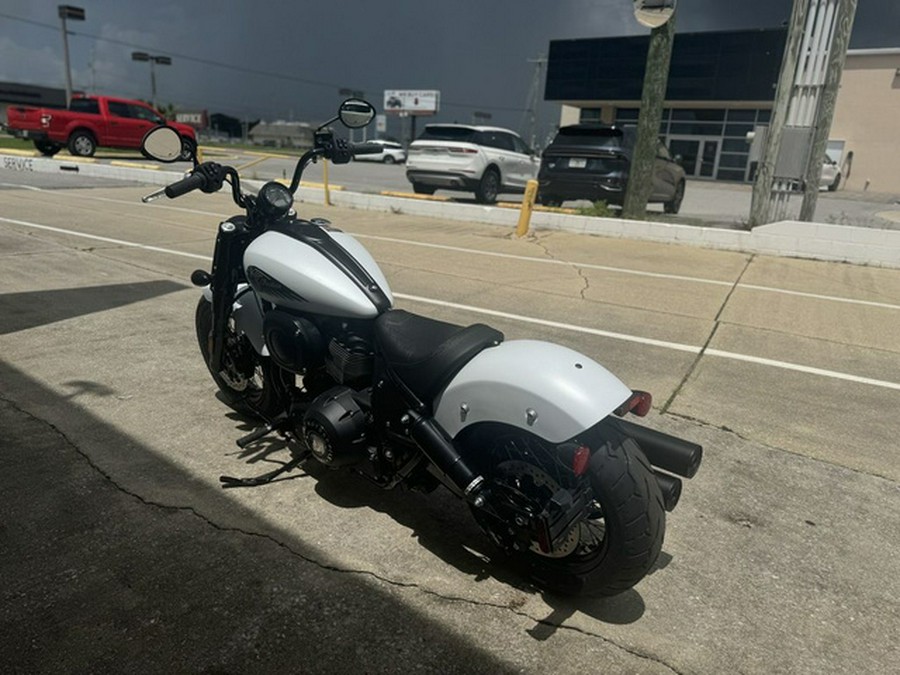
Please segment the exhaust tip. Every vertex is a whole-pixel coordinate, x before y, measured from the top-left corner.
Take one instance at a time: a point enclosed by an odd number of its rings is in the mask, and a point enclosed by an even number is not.
[[[667,512],[672,512],[679,502],[682,490],[682,482],[679,478],[654,470],[654,475],[660,488],[662,494],[664,507]]]

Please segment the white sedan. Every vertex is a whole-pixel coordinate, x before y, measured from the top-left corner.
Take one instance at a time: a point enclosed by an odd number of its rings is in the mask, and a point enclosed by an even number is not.
[[[833,191],[837,190],[842,177],[839,166],[836,161],[826,156],[823,163],[823,167],[819,185],[819,189],[826,189],[829,191]]]
[[[354,156],[354,161],[370,161],[379,162],[387,164],[404,163],[407,157],[406,152],[401,144],[392,141],[380,140],[368,140],[367,144],[382,146],[383,150],[379,153],[365,154]]]

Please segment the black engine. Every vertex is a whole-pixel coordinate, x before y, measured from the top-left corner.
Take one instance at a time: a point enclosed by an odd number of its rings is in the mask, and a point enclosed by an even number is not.
[[[366,457],[366,415],[356,398],[357,394],[347,387],[337,386],[323,393],[313,401],[303,418],[302,431],[303,438],[317,460],[327,465],[335,467],[358,463]]]

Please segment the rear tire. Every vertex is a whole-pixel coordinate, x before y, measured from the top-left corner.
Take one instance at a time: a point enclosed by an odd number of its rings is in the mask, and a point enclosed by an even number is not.
[[[384,164],[395,164],[396,160],[393,156],[388,154],[382,160]]]
[[[68,150],[73,156],[90,157],[94,155],[97,147],[97,143],[93,136],[90,132],[83,130],[77,130],[68,138]]]
[[[200,350],[207,367],[225,402],[235,410],[243,414],[270,420],[284,410],[284,393],[289,385],[289,374],[273,364],[270,359],[260,356],[245,337],[229,331],[223,353],[223,370],[226,375],[214,372],[209,367],[209,350],[208,337],[212,327],[212,308],[210,302],[201,296],[195,312],[195,327]]]
[[[561,198],[549,196],[540,196],[538,200],[539,204],[550,207],[561,207],[563,202]]]
[[[62,149],[62,146],[56,143],[44,140],[35,140],[34,143],[36,149],[43,155],[48,157],[52,157]]]
[[[500,189],[501,182],[499,173],[496,169],[490,168],[484,172],[481,180],[478,185],[475,193],[476,199],[479,203],[492,204],[496,202]]]
[[[415,194],[429,195],[433,195],[436,189],[436,188],[418,183],[413,183],[412,186]]]
[[[837,190],[839,186],[841,179],[841,175],[839,172],[835,177],[834,181],[829,185],[827,189],[829,192],[833,192]]]
[[[537,584],[549,590],[564,594],[590,593],[609,596],[624,592],[644,578],[656,561],[662,547],[665,531],[665,513],[662,495],[648,461],[634,440],[609,430],[603,443],[592,451],[588,471],[593,497],[593,511],[570,533],[565,550],[550,554],[542,553],[534,540],[526,550],[507,550],[513,559],[524,565],[527,572]],[[576,479],[570,469],[559,462],[555,447],[535,437],[517,430],[495,435],[488,443],[487,465],[480,467],[489,486],[501,483],[527,494],[539,512],[553,491],[559,487],[572,487]],[[489,520],[474,510],[476,519],[494,541],[502,545],[506,533],[492,533]],[[495,488],[492,492],[497,495],[503,490]]]

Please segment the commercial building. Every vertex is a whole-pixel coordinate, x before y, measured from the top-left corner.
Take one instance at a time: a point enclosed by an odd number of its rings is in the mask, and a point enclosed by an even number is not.
[[[661,133],[673,155],[679,155],[688,176],[701,179],[748,182],[754,178],[755,165],[751,160],[747,133],[769,123],[787,36],[785,28],[736,31],[675,34]],[[827,152],[842,166],[843,186],[849,189],[900,192],[900,49],[850,50],[846,63]],[[637,124],[649,36],[551,41],[544,100],[562,103],[560,125],[594,121],[623,125]]]

